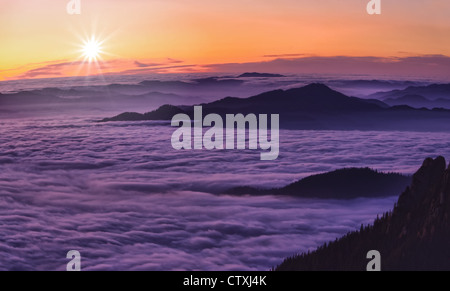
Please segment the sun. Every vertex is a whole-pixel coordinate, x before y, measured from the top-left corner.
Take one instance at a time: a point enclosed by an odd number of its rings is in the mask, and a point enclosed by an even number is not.
[[[82,49],[83,57],[90,62],[97,61],[100,57],[101,59],[102,49],[102,42],[98,40],[93,36],[91,38],[83,42],[83,44]]]

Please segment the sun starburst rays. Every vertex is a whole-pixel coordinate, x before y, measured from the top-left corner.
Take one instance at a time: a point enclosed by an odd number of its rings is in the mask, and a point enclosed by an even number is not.
[[[77,49],[78,57],[74,62],[79,64],[78,69],[77,75],[82,72],[83,75],[103,75],[103,69],[107,66],[107,62],[104,59],[105,56],[111,55],[105,51],[105,44],[106,40],[99,37],[94,34],[93,35],[82,37],[84,38],[79,37],[79,43],[76,45]]]
[[[111,63],[114,59],[120,57],[112,52],[114,50],[111,46],[112,40],[118,31],[118,29],[105,29],[107,28],[98,29],[97,21],[94,19],[88,28],[79,26],[75,27],[71,27],[70,31],[75,37],[71,45],[74,49],[72,52],[72,64],[77,64],[74,73],[78,76],[102,76],[111,70]]]
[[[83,55],[85,61],[92,62],[96,62],[100,59],[101,61],[101,57],[104,53],[103,49],[103,45],[104,41],[101,41],[95,38],[95,36],[93,36],[87,40],[83,41],[82,52],[82,57]]]

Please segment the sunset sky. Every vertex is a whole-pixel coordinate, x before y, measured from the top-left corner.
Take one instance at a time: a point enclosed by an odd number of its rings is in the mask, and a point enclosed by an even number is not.
[[[182,72],[228,71],[258,68],[281,72],[295,72],[295,66],[308,62],[312,67],[324,60],[331,60],[329,67],[321,67],[325,71],[337,66],[336,60],[357,63],[357,74],[369,63],[400,63],[405,65],[395,70],[396,74],[409,71],[417,66],[433,68],[440,74],[449,74],[450,38],[450,0],[382,0],[382,15],[371,16],[366,13],[367,0],[223,0],[81,0],[82,15],[69,15],[66,11],[67,0],[0,0],[0,80],[119,73],[124,74]],[[92,36],[103,42],[102,61],[97,64],[84,63],[81,52],[83,41]]]

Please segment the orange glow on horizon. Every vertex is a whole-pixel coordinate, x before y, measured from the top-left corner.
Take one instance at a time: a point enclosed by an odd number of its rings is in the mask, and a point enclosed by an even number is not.
[[[350,0],[345,2],[336,0],[312,1],[301,0],[219,1],[194,0],[148,1],[133,0],[125,1],[91,0],[82,2],[82,15],[68,15],[65,10],[65,1],[53,0],[30,1],[22,0],[3,0],[0,15],[0,80],[115,73],[162,72],[203,72],[212,70],[209,64],[262,62],[277,59],[276,55],[309,56],[363,56],[390,57],[410,55],[450,55],[450,20],[448,16],[450,2],[438,0],[412,2],[408,0],[387,1],[383,2],[383,15],[371,16],[365,12],[366,1]],[[77,34],[86,39],[86,31],[95,33],[103,41],[102,36],[109,35],[102,48],[111,55],[99,54],[104,59],[99,72],[96,68],[82,68],[78,62],[79,54],[74,45],[77,41]],[[91,62],[96,58],[91,50]]]

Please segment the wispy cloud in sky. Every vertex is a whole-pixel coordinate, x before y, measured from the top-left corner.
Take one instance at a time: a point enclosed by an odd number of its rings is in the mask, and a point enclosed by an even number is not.
[[[148,60],[149,59],[139,60],[117,59],[102,61],[91,63],[80,61],[69,62],[65,60],[54,62],[47,62],[40,64],[29,64],[16,69],[26,70],[21,74],[10,79],[21,79],[44,78],[93,75],[101,75],[122,74],[127,75],[153,73],[168,73],[182,71],[186,69],[191,69],[197,71],[201,70],[205,71],[206,69],[199,66],[187,64],[183,65],[183,61],[169,58],[162,59]]]
[[[194,72],[227,73],[258,72],[289,73],[294,74],[333,74],[385,76],[405,78],[409,77],[426,78],[438,80],[450,80],[450,57],[443,55],[424,55],[397,57],[362,57],[340,56],[327,57],[313,56],[302,56],[298,54],[284,54],[280,55],[267,55],[265,61],[237,63],[225,63],[195,64],[169,58],[136,60],[119,59],[109,60],[94,65],[87,64],[80,61],[72,62],[64,61],[53,63],[43,63],[41,67],[30,63],[31,68],[13,79],[19,79],[66,76],[99,75],[122,74],[126,75],[156,73],[190,73]]]

